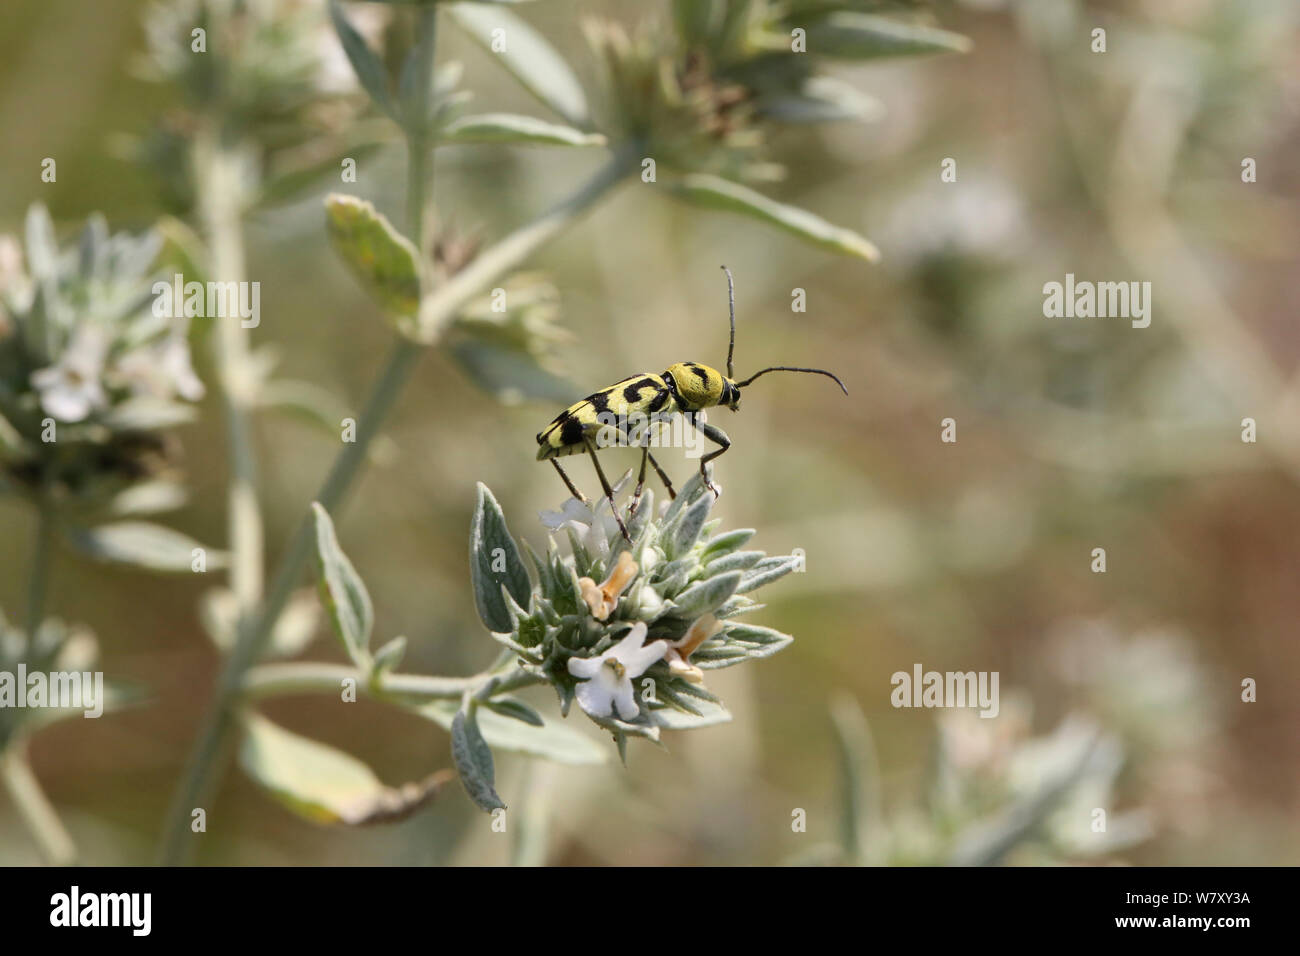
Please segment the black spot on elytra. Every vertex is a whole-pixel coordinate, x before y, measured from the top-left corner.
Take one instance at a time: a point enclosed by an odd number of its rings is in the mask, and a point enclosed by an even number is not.
[[[627,402],[637,402],[640,398],[640,393],[647,388],[653,388],[656,384],[652,378],[644,377],[627,385],[623,390],[623,396]]]
[[[652,414],[661,410],[667,404],[669,397],[669,389],[660,389],[653,400],[649,403],[648,410]]]
[[[584,429],[582,423],[576,418],[570,417],[563,424],[561,428],[561,440],[564,445],[576,445],[582,443]]]
[[[587,399],[598,414],[609,410],[609,395],[608,391],[594,393]]]

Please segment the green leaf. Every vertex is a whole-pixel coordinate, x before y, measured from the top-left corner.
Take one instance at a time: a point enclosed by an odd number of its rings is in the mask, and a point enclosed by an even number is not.
[[[206,569],[213,570],[226,566],[228,556],[223,552],[206,548],[185,534],[149,522],[123,521],[86,528],[73,528],[68,533],[68,542],[78,551],[97,560],[126,564],[154,571],[179,573],[191,571],[195,548],[206,552]]]
[[[243,716],[245,734],[239,753],[239,762],[244,771],[278,801],[299,816],[319,824],[360,825],[405,817],[429,800],[440,788],[446,777],[437,773],[420,782],[393,788],[385,786],[367,765],[345,752],[291,732],[256,714],[250,713]]]
[[[674,607],[669,612],[675,617],[693,618],[713,611],[719,607],[736,591],[742,580],[741,572],[733,571],[699,582],[673,598]]]
[[[341,194],[332,194],[326,199],[327,227],[332,244],[365,288],[388,313],[396,318],[399,330],[410,334],[414,329],[414,318],[418,311],[421,290],[418,251],[412,242],[404,236],[368,202],[355,197]]]
[[[607,141],[603,134],[587,133],[570,126],[551,123],[530,116],[501,113],[491,113],[466,116],[456,119],[444,127],[439,137],[439,144],[502,143],[571,146],[604,146]]]
[[[502,64],[531,94],[571,124],[579,127],[589,125],[589,110],[583,89],[564,58],[538,33],[524,21],[508,11],[483,7],[478,4],[458,3],[448,6],[448,11],[462,29],[491,54],[500,58]],[[505,49],[499,52],[493,50],[493,30],[502,29]]]
[[[484,739],[494,748],[543,758],[569,765],[597,765],[608,761],[608,751],[589,737],[565,724],[557,721],[546,721],[542,727],[536,727],[502,715],[480,709],[477,715],[480,731]],[[435,701],[421,707],[418,712],[426,718],[450,730],[459,707],[454,701]]]
[[[506,807],[494,788],[494,767],[492,753],[479,730],[475,714],[459,710],[453,720],[451,730],[451,744],[453,760],[467,792],[476,805],[487,812]]]
[[[477,483],[477,500],[470,531],[470,566],[476,606],[482,620],[489,630],[500,633],[513,631],[513,620],[501,590],[503,586],[518,605],[526,608],[529,604],[531,587],[521,554],[507,527],[505,518],[498,503],[486,485]]]
[[[533,708],[514,698],[500,697],[487,699],[482,705],[505,717],[536,727],[545,727],[545,721]]]
[[[882,16],[852,11],[836,11],[809,23],[806,28],[808,54],[858,59],[950,52],[967,52],[973,47],[969,38],[946,30],[903,22]]]
[[[349,656],[359,663],[364,658],[373,626],[373,607],[368,592],[352,564],[340,548],[332,521],[323,507],[314,501],[312,507],[315,523],[319,594],[336,632]]]
[[[833,225],[809,211],[780,203],[742,185],[708,174],[691,174],[668,186],[678,197],[698,206],[746,215],[775,226],[819,247],[873,262],[879,259],[879,251],[870,241],[853,231]]]
[[[350,23],[344,15],[338,0],[330,0],[330,16],[343,49],[361,84],[375,104],[391,117],[398,118],[389,88],[389,77],[381,60],[367,45],[363,37]]]

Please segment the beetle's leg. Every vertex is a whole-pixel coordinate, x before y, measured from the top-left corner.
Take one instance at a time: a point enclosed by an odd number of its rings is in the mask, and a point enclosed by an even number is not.
[[[550,461],[573,497],[584,504],[589,504],[588,500],[584,494],[576,488],[570,479],[558,463],[555,458],[551,458]]]
[[[715,426],[698,420],[693,421],[696,428],[706,437],[722,447],[702,457],[700,464],[700,471],[707,488],[714,493],[715,499],[720,497],[720,491],[713,483],[706,469],[709,462],[726,452],[731,447],[731,442],[727,435]]]
[[[603,490],[610,504],[612,513],[625,540],[630,544],[631,540],[630,536],[619,512],[614,497],[614,493],[605,475],[597,457],[595,448],[589,437],[584,436],[584,443],[591,458]]]
[[[629,516],[634,515],[638,509],[642,495],[645,480],[647,460],[649,455],[649,444],[641,446],[643,452],[635,490],[628,509]]]
[[[647,451],[647,456],[650,463],[655,470],[666,489],[671,499],[675,499],[676,493],[667,475],[656,460],[653,455],[649,455]]]

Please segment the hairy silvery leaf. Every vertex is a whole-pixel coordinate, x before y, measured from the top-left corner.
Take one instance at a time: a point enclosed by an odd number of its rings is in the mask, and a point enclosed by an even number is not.
[[[541,728],[479,708],[477,716],[480,733],[489,745],[498,749],[543,758],[570,765],[596,765],[608,760],[606,749],[588,737],[571,727],[557,721],[546,721]],[[459,711],[456,703],[451,701],[434,701],[420,708],[421,715],[450,730]]]
[[[869,728],[860,708],[853,698],[841,695],[832,702],[831,714],[841,765],[840,785],[841,845],[848,860],[861,864],[867,864],[877,854],[868,855],[871,841],[885,836],[881,814],[880,772]]]
[[[504,515],[494,497],[484,484],[477,485],[477,500],[470,533],[470,566],[476,605],[483,623],[493,632],[508,632],[512,630],[512,616],[500,590],[504,588],[522,608],[528,605],[531,586],[518,548],[507,527]]]
[[[777,227],[821,248],[873,262],[879,260],[879,253],[874,244],[854,231],[834,225],[807,210],[778,202],[740,184],[707,174],[691,174],[667,185],[675,195],[697,206],[742,214]]]
[[[861,92],[851,84],[829,77],[815,76],[807,79],[798,92],[764,97],[759,101],[758,106],[764,116],[772,120],[794,124],[835,122],[847,120],[868,121],[880,119],[885,114],[885,107],[876,99]]]
[[[397,115],[389,88],[389,78],[381,60],[367,45],[364,39],[345,17],[338,0],[330,0],[330,15],[342,46],[362,86],[375,104],[396,120]]]
[[[482,809],[489,811],[506,807],[494,789],[495,773],[492,752],[479,731],[475,712],[462,709],[456,713],[451,726],[451,746],[453,759],[462,782],[471,799]]]
[[[810,21],[806,27],[808,50],[813,53],[828,56],[858,59],[950,52],[968,52],[972,45],[967,37],[946,30],[904,22],[879,15],[850,11],[835,11]]]
[[[113,497],[107,507],[108,513],[115,517],[122,517],[161,513],[182,507],[188,499],[188,493],[184,486],[175,482],[160,479],[140,483],[123,490]]]
[[[799,565],[802,559],[794,555],[765,558],[760,561],[750,570],[744,574],[737,589],[737,593],[744,594],[757,589],[794,571]]]
[[[746,544],[756,533],[755,529],[739,529],[722,533],[708,540],[701,555],[701,560],[708,564],[719,557],[730,553]]]
[[[505,717],[513,719],[535,727],[545,727],[545,721],[533,708],[514,698],[496,697],[484,701],[482,705]]]
[[[404,657],[407,647],[407,639],[403,636],[398,636],[385,643],[374,653],[372,665],[375,671],[381,673],[394,670],[401,662]]]
[[[505,10],[493,9],[470,3],[457,3],[446,8],[459,26],[463,29],[492,56],[499,57],[502,65],[535,97],[571,124],[581,127],[589,124],[589,109],[584,91],[565,59],[538,33],[522,19]],[[499,31],[497,35],[505,49],[493,50],[494,31]]]
[[[666,544],[665,550],[669,558],[676,558],[688,552],[694,545],[699,537],[712,505],[708,496],[703,496],[683,512],[680,519],[671,529],[670,539]]]
[[[725,602],[736,590],[742,579],[740,571],[733,571],[698,582],[672,599],[675,605],[671,612],[674,616],[697,617],[715,610]]]
[[[716,669],[731,666],[745,660],[769,657],[793,643],[792,637],[770,628],[738,623],[729,623],[724,631],[704,643],[693,655],[692,660],[703,670]]]
[[[373,607],[368,592],[352,564],[340,548],[332,520],[320,503],[313,502],[319,594],[336,632],[349,656],[358,663],[364,661],[373,624]]]
[[[201,552],[208,571],[226,567],[228,556],[225,552],[206,548],[183,533],[147,522],[123,521],[86,528],[73,528],[68,531],[68,541],[77,550],[94,559],[131,565],[154,571],[177,573],[192,572],[196,551]]]
[[[701,701],[696,704],[697,714],[688,713],[672,708],[663,708],[652,711],[653,719],[658,726],[668,730],[687,730],[727,723],[732,720],[732,715],[721,703]]]
[[[124,400],[102,415],[99,420],[110,428],[134,432],[171,428],[194,421],[198,416],[192,406],[178,402],[154,397],[141,396]]]
[[[463,116],[454,120],[441,130],[438,144],[494,143],[571,146],[604,146],[607,139],[601,134],[585,132],[570,126],[552,123],[525,115],[496,113]]]

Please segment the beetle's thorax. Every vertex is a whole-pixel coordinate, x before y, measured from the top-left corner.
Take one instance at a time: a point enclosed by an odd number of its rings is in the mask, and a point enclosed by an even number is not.
[[[739,390],[733,381],[714,368],[699,363],[685,362],[672,365],[661,375],[682,411],[695,411],[720,405],[727,405],[735,409],[739,400]]]

